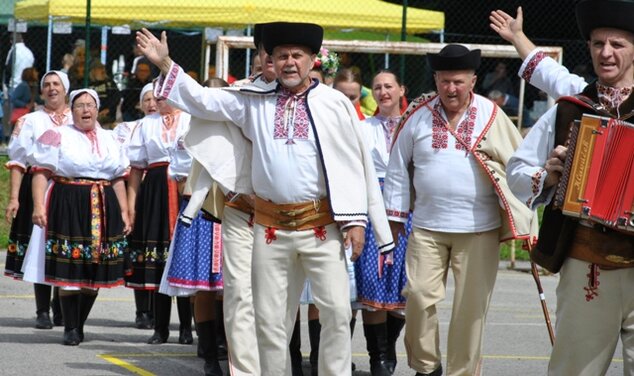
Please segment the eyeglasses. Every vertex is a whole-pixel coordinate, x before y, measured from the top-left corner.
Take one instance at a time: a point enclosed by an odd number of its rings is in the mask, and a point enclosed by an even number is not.
[[[92,103],[80,103],[72,105],[74,106],[72,107],[75,108],[82,110],[86,109],[88,110],[92,110],[96,108],[96,104]]]

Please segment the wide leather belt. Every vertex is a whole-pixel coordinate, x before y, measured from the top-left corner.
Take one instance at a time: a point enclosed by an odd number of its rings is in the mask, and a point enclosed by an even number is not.
[[[595,264],[604,269],[613,269],[634,267],[634,236],[611,230],[601,231],[602,227],[596,228],[592,228],[580,225],[576,228],[573,242],[571,246],[570,257]]]
[[[230,195],[225,196],[225,205],[233,208],[248,214],[253,214],[254,210],[250,203],[246,200],[242,194],[237,195],[236,199],[232,199],[236,194]]]
[[[320,200],[289,204],[276,204],[260,198],[256,196],[255,201],[255,212],[254,221],[258,224],[267,227],[272,227],[284,230],[297,231],[307,230],[330,224],[335,222],[332,217],[328,200],[324,198]]]

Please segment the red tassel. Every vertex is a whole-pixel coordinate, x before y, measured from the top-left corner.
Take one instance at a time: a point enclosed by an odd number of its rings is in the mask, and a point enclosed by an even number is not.
[[[275,233],[277,229],[273,227],[267,227],[265,231],[265,234],[266,244],[270,244],[275,240],[277,240]]]
[[[590,264],[589,267],[590,271],[587,275],[588,279],[588,286],[584,288],[586,295],[585,294],[586,301],[590,301],[594,299],[598,294],[597,290],[600,283],[599,282],[598,278],[600,274],[598,268],[597,264]]]
[[[314,227],[313,229],[315,236],[322,241],[325,241],[326,239],[327,229],[326,231],[325,226]]]

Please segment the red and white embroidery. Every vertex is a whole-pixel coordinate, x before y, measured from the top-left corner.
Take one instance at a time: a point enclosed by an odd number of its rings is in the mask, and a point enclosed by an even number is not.
[[[388,217],[395,217],[404,218],[408,218],[409,212],[404,212],[390,209],[386,209],[386,213]]]
[[[288,144],[293,144],[295,140],[304,140],[308,139],[309,127],[310,123],[306,102],[306,94],[296,95],[287,90],[283,89],[277,98],[276,105],[274,123],[274,139],[286,139]]]
[[[438,111],[440,108],[440,101],[438,101],[434,107],[433,111],[436,113],[432,117],[432,149],[436,150],[443,149],[447,149],[448,143],[448,130],[444,121],[440,115]]]
[[[457,139],[455,143],[456,150],[468,151],[470,148],[472,136],[475,124],[476,114],[477,110],[476,107],[470,107],[467,111],[465,118],[458,126],[456,130],[456,138],[462,139],[462,143]],[[466,146],[469,145],[469,148]]]
[[[531,207],[534,200],[541,189],[541,183],[543,175],[547,172],[543,169],[539,169],[535,174],[534,173],[531,179],[531,189],[532,195],[528,200],[526,203],[528,207]]]
[[[539,64],[546,56],[543,52],[540,51],[535,54],[527,64],[526,68],[522,74],[522,78],[528,82],[530,83],[531,81],[532,76],[536,68]]]
[[[608,111],[612,111],[617,108],[629,97],[632,92],[632,87],[616,88],[603,85],[598,82],[596,83],[599,101]]]
[[[61,137],[60,133],[53,129],[50,129],[46,131],[38,138],[37,142],[41,144],[55,147],[59,147],[61,142]]]

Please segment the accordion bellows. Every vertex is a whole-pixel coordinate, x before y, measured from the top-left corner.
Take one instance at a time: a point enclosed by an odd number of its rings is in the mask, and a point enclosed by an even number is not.
[[[611,118],[585,114],[580,121],[576,121],[571,126],[564,171],[555,195],[555,206],[561,208],[563,214],[588,220],[611,228],[634,232],[633,206],[634,202],[634,124]]]

